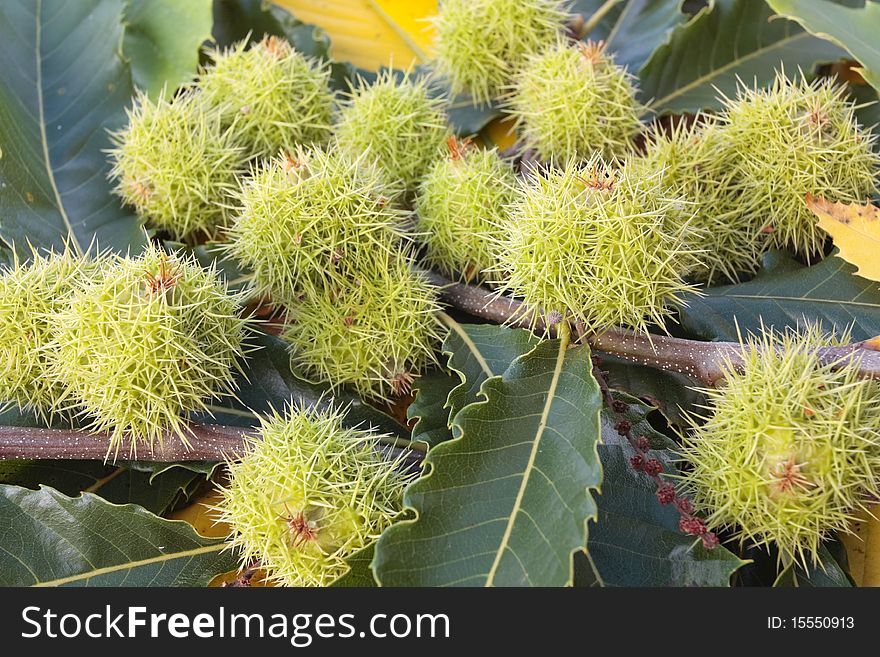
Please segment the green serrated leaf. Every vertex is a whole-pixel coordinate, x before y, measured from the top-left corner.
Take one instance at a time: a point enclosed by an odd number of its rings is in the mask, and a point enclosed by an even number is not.
[[[329,62],[331,70],[330,81],[331,88],[336,91],[348,91],[350,82],[359,74],[374,75],[358,69],[348,62],[333,62],[330,57],[330,38],[320,27],[302,22],[285,9],[266,0],[214,0],[214,16],[213,37],[218,46],[227,47],[247,37],[252,42],[260,39],[265,35],[281,36],[290,41],[296,49],[305,54]]]
[[[157,464],[153,470],[145,469],[140,462],[111,465],[99,461],[55,460],[27,460],[23,461],[0,461],[0,484],[8,484],[35,489],[43,485],[49,486],[66,495],[73,496],[85,491],[91,492],[114,504],[137,504],[154,513],[161,514],[168,510],[183,496],[197,484],[205,481],[206,476],[198,471],[198,463],[177,465],[172,463]],[[216,463],[210,465],[210,471],[217,467]]]
[[[845,570],[831,552],[826,545],[822,545],[817,553],[818,563],[805,570],[801,565],[791,565],[785,568],[776,579],[773,586],[785,588],[792,587],[815,588],[852,588],[853,584]]]
[[[416,420],[412,433],[412,440],[427,443],[430,447],[453,438],[449,425],[450,414],[448,409],[447,402],[450,393],[460,382],[459,378],[441,369],[436,369],[420,377],[414,386],[415,398],[406,411],[409,420]]]
[[[635,452],[607,425],[603,425],[603,443],[598,449],[605,474],[601,495],[597,497],[599,519],[589,527],[588,554],[576,554],[576,583],[580,586],[606,585],[611,586],[728,586],[732,574],[745,563],[723,546],[708,550],[694,537],[683,534],[678,528],[679,515],[674,507],[661,505],[656,498],[656,485],[646,475],[631,468],[627,459]],[[664,463],[667,472],[675,472],[674,456],[666,450],[654,450],[649,454]]]
[[[281,36],[281,31],[277,21],[268,10],[268,3],[264,0],[213,0],[213,18],[212,35],[217,47],[227,47],[247,37],[252,40],[260,40],[263,35],[270,35]]]
[[[281,35],[291,42],[296,49],[308,56],[325,60],[329,60],[330,39],[324,30],[315,25],[305,23],[296,18],[284,8],[269,2],[267,11],[277,23]]]
[[[138,461],[117,461],[116,463],[140,472],[143,472],[150,475],[151,480],[153,480],[170,470],[177,468],[182,468],[194,473],[203,475],[206,477],[211,477],[218,466],[218,462],[200,461],[166,462]]]
[[[0,6],[0,195],[0,237],[26,258],[29,252],[28,243],[37,247],[61,249],[69,238],[83,252],[93,244],[119,251],[137,251],[146,240],[138,219],[113,196],[107,177],[109,167],[104,150],[110,147],[108,130],[119,128],[126,120],[124,109],[132,94],[131,71],[121,54],[125,0],[8,0]]]
[[[495,325],[461,324],[450,318],[446,319],[449,330],[443,346],[443,352],[449,355],[448,365],[451,370],[457,373],[462,382],[448,394],[448,401],[450,424],[454,428],[453,420],[458,412],[466,406],[477,401],[481,386],[488,378],[501,375],[506,371],[514,359],[526,353],[539,342],[538,338],[525,329],[511,329]]]
[[[373,575],[371,567],[371,563],[374,557],[375,543],[373,543],[355,553],[346,560],[350,567],[350,571],[335,581],[331,586],[335,588],[373,588],[378,586]]]
[[[799,66],[808,75],[818,63],[837,61],[845,54],[838,46],[813,36],[790,21],[770,19],[774,14],[763,0],[714,0],[688,22],[673,29],[668,42],[659,46],[640,71],[641,98],[653,111],[678,113],[721,108],[717,96],[719,91],[728,96],[735,94],[738,78],[747,84],[769,84],[782,62],[788,75],[797,74]]]
[[[598,487],[602,477],[596,449],[599,436],[600,391],[592,375],[589,349],[585,346],[569,349],[557,339],[544,342],[512,363],[503,376],[488,378],[480,388],[484,400],[463,408],[454,419],[463,436],[435,447],[425,458],[429,473],[410,486],[405,493],[405,505],[417,512],[416,520],[400,522],[385,532],[377,544],[373,566],[377,579],[384,585],[425,585],[497,586],[514,585],[561,586],[572,583],[572,552],[586,545],[586,521],[595,515],[596,507],[590,491]]]
[[[72,499],[46,486],[36,491],[14,486],[0,485],[0,523],[5,529],[0,538],[0,586],[205,586],[215,575],[235,569],[238,561],[232,551],[224,551],[225,542],[201,537],[187,522],[162,519],[135,505],[117,506],[89,493]]]
[[[197,415],[193,418],[200,422],[240,426],[254,426],[257,422],[255,413],[264,413],[273,408],[280,410],[292,401],[308,406],[326,405],[333,401],[337,404],[348,405],[350,409],[345,421],[348,426],[371,427],[380,431],[408,437],[409,431],[388,415],[368,404],[352,393],[342,390],[332,393],[328,387],[308,382],[291,370],[289,354],[285,343],[277,337],[260,333],[252,342],[259,348],[248,357],[246,376],[239,380],[238,400],[227,400],[210,408],[214,416]]]
[[[299,51],[308,56],[325,60],[329,59],[330,38],[321,28],[299,20],[284,8],[266,0],[213,0],[213,37],[218,46],[227,47],[245,38],[251,41],[260,41],[265,35],[285,37]]]
[[[648,401],[671,423],[683,426],[689,422],[680,412],[694,405],[705,403],[704,396],[693,388],[700,383],[685,375],[633,363],[610,355],[602,354],[601,369],[608,372],[607,379],[608,384],[612,389],[623,391],[641,399]]]
[[[588,553],[575,553],[576,586],[691,586],[698,585],[727,586],[732,573],[745,563],[723,547],[707,550],[694,537],[685,535],[678,530],[679,517],[673,508],[661,506],[656,497],[656,486],[647,476],[629,467],[628,459],[634,452],[627,442],[619,436],[615,427],[621,419],[629,421],[633,435],[647,437],[652,447],[651,456],[660,459],[668,473],[677,473],[674,452],[676,443],[653,427],[647,419],[653,408],[630,396],[614,392],[614,399],[628,404],[624,413],[616,413],[606,407],[601,414],[602,444],[599,449],[604,475],[601,495],[597,496],[598,520],[590,525]]]
[[[189,498],[188,492],[196,488],[198,484],[205,481],[205,477],[185,467],[173,466],[157,474],[146,472],[129,467],[123,468],[119,475],[110,477],[98,487],[91,491],[108,501],[117,504],[136,504],[156,514],[161,515],[175,506],[178,502]]]
[[[684,0],[623,0],[615,4],[603,17],[585,38],[605,41],[608,51],[613,53],[617,64],[627,67],[631,73],[636,74],[659,46],[667,41],[672,29],[685,23],[689,17],[680,10]],[[573,11],[581,13],[587,21],[606,4],[606,0],[576,0],[572,7]]]
[[[872,129],[875,133],[880,123],[880,95],[876,89],[869,85],[865,84],[850,84],[847,89],[850,93],[850,99],[856,106],[855,114],[857,119],[861,126]],[[874,143],[874,150],[877,151],[880,145]]]
[[[467,95],[458,95],[450,100],[447,110],[448,121],[456,134],[462,137],[467,137],[475,135],[485,128],[491,121],[502,116],[503,112],[499,103],[493,103],[486,105],[475,105]]]
[[[533,334],[523,329],[511,329],[494,325],[461,324],[447,317],[449,331],[443,345],[443,353],[447,355],[451,374],[442,369],[420,379],[417,385],[419,392],[408,410],[408,418],[420,418],[413,430],[413,440],[421,440],[432,446],[454,437],[452,419],[461,408],[478,400],[479,388],[488,377],[502,374],[515,358],[525,353],[539,341]]]
[[[820,38],[829,40],[847,51],[863,65],[860,71],[865,80],[876,89],[880,90],[880,46],[876,37],[880,31],[880,5],[875,1],[866,2],[862,7],[849,7],[825,0],[767,0],[768,4],[778,13],[800,24],[803,28]]]
[[[165,86],[171,94],[182,84],[192,79],[197,71],[200,47],[211,35],[213,21],[212,10],[212,0],[190,0],[183,2],[176,0],[130,0],[125,11],[125,31],[123,45],[123,55],[129,60],[134,84],[155,99]]]
[[[880,334],[880,284],[855,276],[855,267],[833,255],[815,265],[807,267],[792,260],[784,254],[776,252],[765,255],[764,267],[754,279],[745,283],[704,289],[705,296],[683,295],[688,307],[681,308],[681,324],[688,331],[702,338],[737,341],[737,322],[742,333],[759,331],[761,324],[778,328],[795,327],[806,322],[820,322],[825,329],[840,332],[851,327],[853,340],[865,340]]]
[[[66,495],[73,496],[94,485],[117,468],[99,461],[39,460],[11,460],[9,461],[0,461],[0,483],[35,489],[42,485],[49,486]]]

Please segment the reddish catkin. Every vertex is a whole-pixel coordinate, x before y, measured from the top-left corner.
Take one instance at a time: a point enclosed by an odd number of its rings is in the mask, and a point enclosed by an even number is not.
[[[673,504],[679,513],[679,530],[686,534],[699,537],[703,546],[708,550],[719,546],[720,542],[716,535],[708,529],[705,521],[693,514],[693,506],[687,498],[678,495],[674,486],[660,478],[665,468],[659,459],[648,456],[651,449],[650,439],[643,435],[636,437],[632,434],[633,424],[628,420],[621,418],[614,425],[616,432],[627,440],[636,453],[629,457],[630,466],[637,472],[643,472],[652,479],[657,488],[655,495],[661,505]],[[593,374],[599,384],[605,405],[618,415],[628,412],[630,407],[626,402],[613,398],[606,379],[607,373],[600,370],[601,359],[593,356]]]

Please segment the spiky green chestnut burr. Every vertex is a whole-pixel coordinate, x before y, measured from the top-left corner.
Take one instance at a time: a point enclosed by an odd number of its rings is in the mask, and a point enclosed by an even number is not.
[[[365,263],[394,250],[404,236],[402,212],[395,203],[396,190],[383,184],[381,174],[363,154],[355,157],[332,147],[328,150],[317,149],[279,158],[259,169],[243,184],[239,196],[240,213],[228,233],[230,240],[226,248],[237,261],[252,272],[251,287],[256,294],[271,296],[279,302],[292,303],[303,293],[350,279],[352,273],[363,270]]]
[[[236,298],[228,294],[216,271],[203,268],[193,258],[167,254],[151,245],[140,258],[118,258],[105,267],[98,279],[74,293],[66,305],[53,315],[54,357],[51,369],[54,376],[68,386],[93,431],[110,430],[114,448],[125,437],[151,448],[167,432],[187,441],[186,413],[207,410],[208,401],[234,394],[234,376],[246,351],[245,341],[249,320],[240,317]]]
[[[736,156],[729,147],[717,123],[707,117],[699,117],[698,121],[690,124],[680,123],[668,131],[653,131],[646,140],[645,151],[632,160],[633,167],[647,175],[660,171],[660,180],[672,194],[686,200],[693,215],[691,223],[700,232],[694,232],[694,248],[701,251],[701,262],[691,274],[699,280],[711,281],[723,276],[735,281],[743,273],[753,273],[760,264],[761,255],[766,249],[766,234],[752,222],[741,220],[744,213],[756,211],[752,206],[755,201],[747,194],[736,172]]]
[[[685,204],[661,184],[659,172],[647,176],[625,164],[615,169],[596,155],[584,166],[570,159],[563,168],[531,173],[512,208],[508,229],[495,237],[494,246],[499,263],[499,290],[522,298],[532,319],[538,316],[573,319],[584,324],[587,330],[600,330],[616,324],[644,331],[650,323],[661,324],[670,311],[668,306],[679,301],[681,293],[693,288],[683,281],[683,274],[693,269],[699,259],[690,245],[695,240]]]
[[[876,177],[880,158],[873,148],[876,136],[858,125],[854,112],[854,105],[845,98],[845,87],[834,86],[831,80],[808,82],[804,79],[792,82],[780,72],[769,89],[740,88],[736,99],[723,99],[726,108],[724,132],[736,156],[736,172],[744,182],[749,203],[743,219],[768,232],[767,244],[772,248],[791,248],[811,259],[820,256],[826,237],[805,201],[808,194],[836,202],[861,203],[877,191]]]
[[[449,133],[444,109],[445,99],[431,96],[428,78],[415,78],[408,74],[398,78],[393,71],[387,70],[379,74],[374,84],[368,84],[362,80],[340,109],[336,133],[337,141],[343,150],[355,156],[367,153],[377,165],[388,183],[412,190],[436,158],[437,150],[444,142]]]
[[[509,206],[515,197],[517,181],[512,167],[499,156],[497,151],[469,147],[468,142],[460,143],[450,136],[446,156],[436,162],[422,181],[416,201],[416,209],[418,217],[417,230],[426,248],[426,263],[453,277],[461,277],[467,281],[482,277],[481,272],[492,267],[496,262],[490,244],[492,234],[505,224]]]
[[[611,55],[606,52],[602,43],[580,43],[572,45],[560,39],[555,45],[529,57],[514,81],[509,101],[512,115],[525,142],[536,150],[542,159],[563,162],[570,158],[587,158],[597,151],[606,157],[621,155],[630,150],[632,138],[641,130],[640,116],[645,110],[637,101],[634,77],[623,68],[615,64]]]
[[[468,92],[477,103],[487,103],[500,94],[529,54],[537,52],[553,42],[563,30],[566,14],[558,0],[445,0],[433,21],[436,32],[434,63],[438,71],[449,79],[453,94]]]
[[[231,131],[222,129],[218,115],[205,111],[203,104],[194,95],[182,95],[170,101],[161,95],[154,103],[144,94],[139,94],[128,112],[129,124],[113,136],[114,147],[110,152],[113,163],[111,177],[115,182],[115,192],[151,226],[166,231],[175,239],[181,240],[200,235],[212,236],[227,223],[230,212],[230,197],[238,185],[236,177],[242,172],[242,150],[233,143]]]
[[[224,127],[232,127],[233,134],[251,157],[264,158],[275,156],[280,150],[292,151],[299,145],[324,145],[330,138],[334,97],[328,86],[330,72],[328,66],[305,56],[280,37],[268,36],[248,49],[246,39],[224,50],[210,52],[213,64],[202,72],[198,83],[203,101],[221,117]]]
[[[435,360],[435,349],[439,342],[438,325],[434,313],[439,310],[436,289],[412,269],[412,260],[405,254],[390,254],[386,257],[377,257],[373,265],[348,282],[309,294],[289,308],[289,323],[282,336],[289,343],[292,366],[314,380],[337,386],[349,385],[366,398],[380,399],[408,393],[413,379]]]
[[[23,263],[16,260],[13,267],[0,273],[0,361],[3,365],[0,375],[0,400],[13,403],[23,410],[31,410],[44,420],[50,421],[53,415],[63,407],[66,394],[66,387],[49,373],[49,366],[54,348],[50,317],[64,306],[71,294],[96,276],[102,259],[89,260],[68,249],[60,253],[41,254],[34,251],[29,262]]]
[[[847,531],[856,510],[863,509],[870,498],[877,499],[880,468],[880,382],[858,378],[858,362],[821,363],[815,348],[828,343],[814,326],[800,334],[763,332],[759,337],[750,337],[742,348],[742,364],[725,363],[726,387],[703,390],[710,402],[709,413],[686,440],[683,455],[694,466],[685,476],[697,506],[707,513],[710,527],[732,529],[743,541],[777,545],[784,562],[814,563],[822,540],[837,531]]]
[[[344,410],[332,407],[325,410],[291,408],[282,415],[275,411],[261,421],[259,436],[249,442],[249,451],[239,460],[229,462],[229,485],[221,489],[222,501],[217,508],[220,520],[231,528],[231,544],[240,550],[242,562],[246,564],[256,559],[272,580],[287,586],[326,586],[348,572],[347,557],[375,541],[401,510],[403,489],[409,478],[398,462],[383,455],[379,441],[385,436],[343,427]]]

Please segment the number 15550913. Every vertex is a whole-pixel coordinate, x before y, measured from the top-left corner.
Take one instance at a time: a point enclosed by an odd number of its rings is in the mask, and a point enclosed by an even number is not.
[[[768,629],[854,629],[854,617],[850,616],[794,616],[785,618],[777,616],[769,616],[767,619],[767,625]]]

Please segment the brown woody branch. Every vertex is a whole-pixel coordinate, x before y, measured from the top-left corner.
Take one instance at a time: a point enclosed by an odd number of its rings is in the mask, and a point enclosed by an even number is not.
[[[51,459],[102,460],[112,462],[136,459],[157,462],[218,461],[244,454],[247,448],[247,438],[256,434],[253,428],[216,425],[191,424],[187,446],[176,436],[168,435],[161,445],[156,444],[152,451],[143,445],[134,445],[125,439],[118,447],[111,445],[110,433],[91,433],[81,430],[20,427],[0,427],[0,460],[28,460]],[[390,437],[381,441],[392,457],[402,456],[406,467],[416,467],[423,457],[426,450],[423,444]]]
[[[705,385],[714,386],[723,381],[723,364],[727,358],[735,364],[741,360],[741,345],[733,342],[705,342],[658,335],[638,333],[623,328],[612,328],[599,333],[586,334],[580,330],[581,338],[594,349],[639,364],[686,374]],[[530,317],[523,312],[522,303],[479,287],[453,282],[434,272],[426,272],[431,282],[442,288],[441,297],[451,306],[473,316],[514,326],[530,327]],[[823,361],[830,364],[848,363],[854,357],[859,359],[860,373],[867,378],[880,379],[880,349],[874,340],[844,346],[820,348],[819,354]],[[531,326],[538,331],[545,331],[547,327],[539,317]]]
[[[177,436],[168,436],[161,445],[155,445],[152,451],[142,445],[134,447],[130,441],[123,441],[118,448],[112,447],[109,433],[90,433],[85,431],[23,427],[0,427],[0,460],[31,459],[76,459],[113,461],[139,458],[159,462],[200,461],[216,461],[243,453],[246,438],[253,431],[246,428],[216,425],[190,425],[189,448]]]
[[[0,460],[21,459],[80,459],[113,461],[137,458],[158,462],[217,461],[243,452],[246,438],[253,431],[246,428],[215,425],[192,425],[188,447],[171,435],[151,452],[125,441],[111,451],[110,434],[94,434],[83,431],[18,427],[0,427]],[[714,386],[723,381],[722,363],[728,358],[735,363],[740,359],[740,344],[730,342],[703,342],[656,335],[641,334],[618,327],[590,335],[579,330],[580,337],[594,349],[639,364],[687,374],[705,385]],[[431,282],[442,288],[441,297],[451,306],[473,316],[508,325],[530,327],[520,302],[471,285],[453,282],[433,272],[425,272]],[[819,353],[824,362],[833,364],[848,362],[857,356],[862,376],[880,380],[880,348],[875,340],[846,346],[820,348]],[[423,456],[416,451],[407,451],[407,462],[416,463]],[[531,327],[540,332],[548,329],[539,318]]]

